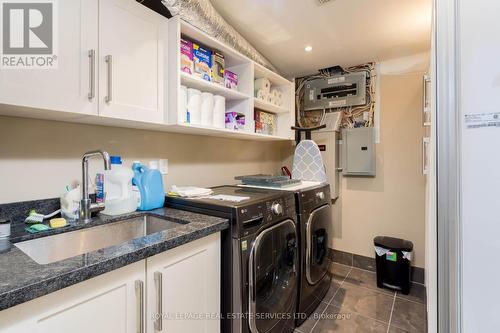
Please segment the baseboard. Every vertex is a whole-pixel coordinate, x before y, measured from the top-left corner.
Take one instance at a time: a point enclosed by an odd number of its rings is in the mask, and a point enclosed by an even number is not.
[[[342,251],[337,250],[329,248],[328,251],[328,256],[331,261],[345,265],[350,266],[357,268],[374,272],[376,271],[375,258],[360,255]],[[425,272],[424,268],[412,266],[411,277],[411,281],[417,283],[421,284],[425,284]]]

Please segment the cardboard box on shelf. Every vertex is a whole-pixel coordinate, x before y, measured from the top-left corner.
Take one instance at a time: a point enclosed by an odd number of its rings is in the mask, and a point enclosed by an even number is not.
[[[194,70],[193,53],[193,42],[187,39],[181,38],[181,43],[180,47],[181,55],[181,71],[189,74],[193,74]]]
[[[221,85],[224,85],[224,81],[225,65],[224,55],[221,53],[217,51],[213,51],[212,56],[212,81]]]
[[[229,89],[236,90],[238,89],[238,75],[235,73],[231,71],[227,70],[226,69],[224,74],[225,80],[225,87]]]
[[[211,81],[212,54],[212,51],[205,48],[194,42],[193,43],[193,51],[194,71],[194,75],[207,81]]]

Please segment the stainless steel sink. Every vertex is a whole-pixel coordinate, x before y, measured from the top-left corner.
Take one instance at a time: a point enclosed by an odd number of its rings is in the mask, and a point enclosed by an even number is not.
[[[48,264],[72,257],[123,243],[133,239],[138,238],[161,231],[174,228],[181,225],[181,224],[152,216],[143,216],[80,230],[45,237],[17,243],[14,245],[40,264]]]

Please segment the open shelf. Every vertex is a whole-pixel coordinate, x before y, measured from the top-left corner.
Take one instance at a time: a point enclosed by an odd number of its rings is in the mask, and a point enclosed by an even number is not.
[[[233,130],[222,128],[208,127],[200,125],[186,124],[177,124],[175,125],[169,125],[169,131],[172,132],[189,134],[198,135],[203,135],[216,137],[229,138],[241,139],[248,140],[271,141],[278,141],[291,140],[287,137],[282,137],[275,135],[268,135],[257,133],[250,132],[242,130]]]
[[[277,114],[285,113],[289,113],[291,111],[290,110],[281,106],[274,105],[257,98],[254,98],[254,107],[263,111],[264,111]]]
[[[228,100],[233,100],[244,99],[249,98],[249,96],[241,92],[227,88],[221,85],[196,77],[184,72],[181,72],[181,84],[190,88],[194,88],[202,91],[203,92],[207,92],[223,96]]]
[[[168,95],[167,126],[169,131],[197,135],[203,135],[221,137],[231,137],[250,140],[294,140],[294,134],[290,127],[295,124],[294,95],[294,83],[267,69],[225,44],[210,36],[176,16],[169,20],[168,81]],[[226,129],[189,124],[184,124],[180,118],[183,112],[178,113],[179,99],[179,91],[181,85],[226,97],[226,112],[234,112],[244,115],[246,120],[245,130],[235,131]],[[180,70],[180,44],[181,38],[190,39],[210,49],[220,51],[224,56],[226,70],[232,71],[238,75],[238,90],[232,90],[220,85],[191,75]],[[280,107],[254,98],[254,84],[255,78],[265,77],[269,78],[275,89],[279,89],[284,95],[284,105]],[[268,135],[255,132],[254,112],[256,108],[276,114],[277,129],[274,135]]]

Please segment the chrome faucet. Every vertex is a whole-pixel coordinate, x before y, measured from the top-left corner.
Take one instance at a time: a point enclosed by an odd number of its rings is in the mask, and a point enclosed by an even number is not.
[[[104,166],[105,170],[110,170],[111,168],[110,156],[106,151],[99,150],[95,151],[91,151],[84,154],[82,160],[82,198],[80,204],[80,220],[87,224],[91,219],[91,213],[100,211],[105,208],[104,203],[92,203],[89,195],[88,182],[88,159],[92,157],[102,156],[104,162]]]

